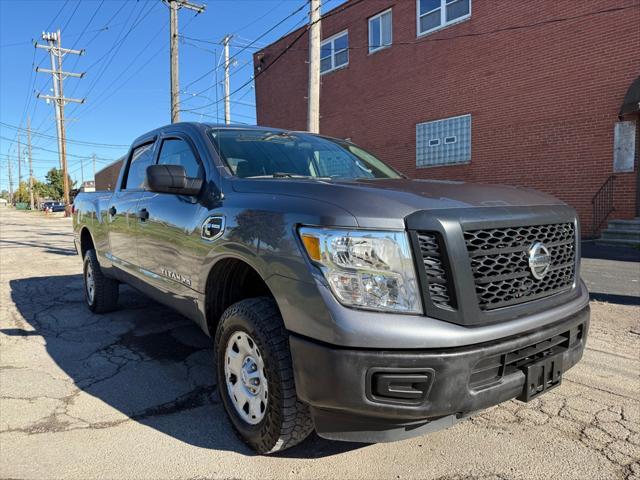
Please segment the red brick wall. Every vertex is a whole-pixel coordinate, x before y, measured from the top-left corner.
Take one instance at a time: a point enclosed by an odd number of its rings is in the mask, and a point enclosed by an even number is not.
[[[323,39],[348,27],[351,57],[347,68],[323,75],[321,91],[321,133],[354,140],[414,178],[460,179],[476,182],[493,182],[529,186],[555,195],[578,209],[585,234],[591,234],[591,198],[612,172],[614,124],[626,90],[640,72],[640,2],[636,0],[611,0],[604,2],[585,0],[472,0],[472,18],[416,40],[416,2],[412,0],[366,0],[323,21]],[[306,129],[308,40],[306,34],[289,51],[256,78],[258,124],[295,129]],[[423,168],[415,167],[415,124],[468,113],[472,114],[472,160],[469,165]],[[393,47],[369,55],[367,47],[367,17],[393,6]],[[636,173],[620,174],[616,180],[616,217],[623,218],[634,216]],[[268,65],[300,32],[295,32],[265,49],[262,65]],[[593,15],[595,11],[620,7],[624,9]],[[560,22],[550,20],[577,16]]]

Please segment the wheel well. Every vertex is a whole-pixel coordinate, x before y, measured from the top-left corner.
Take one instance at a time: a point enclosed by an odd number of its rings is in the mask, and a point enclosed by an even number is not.
[[[83,228],[81,232],[80,241],[81,256],[82,256],[83,260],[86,252],[91,249],[95,248],[92,237],[87,228]]]
[[[236,259],[225,259],[216,263],[209,274],[206,285],[206,312],[207,324],[210,335],[214,337],[219,319],[227,308],[233,304],[244,299],[265,296],[274,297],[267,285],[257,271],[244,261]]]

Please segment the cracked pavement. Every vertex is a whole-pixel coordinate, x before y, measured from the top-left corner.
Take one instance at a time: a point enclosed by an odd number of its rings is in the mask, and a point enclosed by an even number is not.
[[[277,456],[256,457],[234,435],[217,397],[210,340],[191,322],[129,288],[121,288],[120,310],[103,316],[92,315],[83,303],[81,263],[73,248],[70,219],[0,209],[0,478],[185,478],[317,478],[554,479],[640,479],[640,263],[627,259],[584,259],[583,274],[593,291],[591,334],[583,360],[564,376],[563,385],[531,403],[508,402],[483,412],[447,430],[396,443],[372,445],[329,442],[314,435],[300,445]],[[617,294],[615,278],[624,278],[623,294]]]

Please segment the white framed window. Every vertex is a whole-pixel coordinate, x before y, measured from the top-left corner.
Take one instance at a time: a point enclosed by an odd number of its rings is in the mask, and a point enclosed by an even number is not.
[[[471,162],[471,114],[464,115],[416,124],[416,166],[419,168],[446,165],[463,164]]]
[[[371,53],[391,46],[392,42],[392,9],[389,9],[370,18],[368,22],[369,28],[369,53]]]
[[[349,59],[349,47],[348,30],[345,30],[321,42],[321,62],[320,69],[322,74],[327,73],[334,70],[348,65]]]
[[[468,18],[471,16],[471,0],[417,0],[417,32],[419,36],[435,31]]]

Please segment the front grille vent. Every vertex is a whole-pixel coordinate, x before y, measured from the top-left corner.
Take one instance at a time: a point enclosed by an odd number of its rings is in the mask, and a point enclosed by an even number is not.
[[[575,275],[575,227],[573,223],[556,224],[501,228],[466,231],[464,235],[475,283],[477,299],[482,310],[489,310],[522,303],[554,294],[570,288],[573,284]],[[537,242],[543,243],[549,251],[551,258],[551,265],[547,274],[540,280],[534,278],[529,267],[528,252],[532,245]]]
[[[436,234],[424,232],[417,232],[417,236],[421,253],[422,260],[427,278],[429,296],[434,304],[440,307],[450,308],[453,307],[453,295],[449,283],[449,276],[446,266],[446,260],[441,247],[439,240]]]
[[[469,382],[470,387],[474,389],[481,389],[493,385],[501,380],[503,376],[509,374],[527,364],[548,356],[568,349],[575,345],[583,339],[584,325],[581,324],[571,330],[542,341],[527,346],[522,348],[483,358],[473,367]]]

